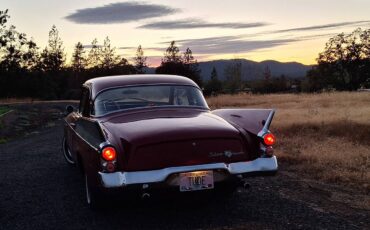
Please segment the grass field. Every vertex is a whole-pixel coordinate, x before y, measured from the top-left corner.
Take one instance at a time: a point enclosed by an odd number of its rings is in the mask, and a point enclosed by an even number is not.
[[[206,99],[212,109],[232,107],[259,108],[276,108],[276,114],[270,129],[277,135],[276,154],[281,162],[285,162],[288,169],[308,178],[348,185],[352,187],[363,189],[368,193],[370,189],[370,93],[364,92],[359,93],[337,92],[321,94],[285,94],[263,95],[223,95]]]

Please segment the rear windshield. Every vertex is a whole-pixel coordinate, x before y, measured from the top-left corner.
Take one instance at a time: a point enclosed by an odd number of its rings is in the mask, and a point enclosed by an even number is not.
[[[149,107],[178,106],[195,107],[208,108],[204,98],[201,92],[198,88],[192,86],[172,85],[155,85],[151,86],[135,86],[109,89],[98,94],[94,102],[94,109],[93,114],[97,116],[104,115],[104,114],[120,110],[124,110],[143,107]]]

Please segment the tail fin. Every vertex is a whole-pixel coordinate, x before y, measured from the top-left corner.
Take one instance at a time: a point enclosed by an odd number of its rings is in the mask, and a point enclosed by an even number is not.
[[[275,110],[271,109],[221,109],[212,111],[212,113],[222,118],[230,123],[242,128],[249,132],[261,137],[268,132],[271,123],[275,112]]]

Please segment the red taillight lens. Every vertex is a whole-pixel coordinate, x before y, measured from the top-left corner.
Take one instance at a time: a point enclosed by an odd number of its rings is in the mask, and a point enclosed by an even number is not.
[[[276,139],[274,135],[270,133],[266,133],[268,134],[264,135],[263,140],[264,138],[264,143],[269,146],[273,145],[276,141]]]
[[[107,160],[105,161],[110,161],[115,160],[116,156],[116,152],[114,148],[112,147],[105,147],[102,151],[102,155],[103,159]]]

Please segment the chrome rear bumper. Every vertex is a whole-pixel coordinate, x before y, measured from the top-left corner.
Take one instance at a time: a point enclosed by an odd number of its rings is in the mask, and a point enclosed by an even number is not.
[[[258,158],[252,161],[240,162],[232,163],[228,164],[224,163],[215,163],[199,165],[186,166],[172,167],[156,170],[145,171],[127,172],[123,172],[107,173],[99,172],[99,176],[101,180],[103,187],[108,188],[112,188],[121,187],[129,185],[150,183],[154,183],[163,182],[172,174],[180,173],[184,172],[206,170],[223,170],[227,171],[230,175],[240,175],[249,173],[253,173],[276,172],[278,167],[276,156],[269,158]]]

